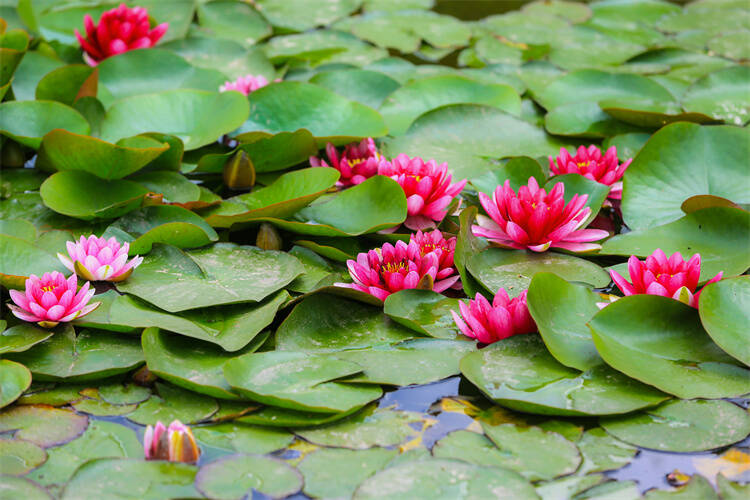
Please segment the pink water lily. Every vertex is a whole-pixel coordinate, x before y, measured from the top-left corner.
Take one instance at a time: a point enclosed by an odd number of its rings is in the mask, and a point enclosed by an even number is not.
[[[483,295],[477,293],[474,300],[470,300],[468,305],[463,301],[459,302],[460,315],[453,311],[451,313],[456,324],[461,332],[468,337],[473,338],[484,344],[489,344],[515,335],[535,332],[537,327],[528,310],[527,301],[527,291],[523,291],[518,297],[510,299],[505,289],[501,287],[493,299],[492,305]]]
[[[108,57],[136,49],[153,47],[166,32],[168,28],[168,23],[162,23],[152,29],[150,28],[147,10],[142,7],[129,8],[123,3],[118,7],[104,12],[96,25],[89,14],[84,15],[85,38],[75,29],[75,35],[85,53],[84,57],[87,63],[94,66],[99,62]]]
[[[458,280],[458,276],[453,276],[442,279],[438,279],[439,257],[436,252],[429,252],[423,255],[420,250],[419,245],[414,241],[408,242],[398,241],[394,246],[386,242],[381,249],[372,250],[358,254],[357,260],[348,260],[347,265],[354,283],[337,283],[336,285],[350,288],[370,294],[384,301],[392,293],[405,289],[423,288],[441,292],[450,287]]]
[[[443,280],[457,275],[457,271],[454,266],[454,257],[457,238],[453,237],[446,239],[438,229],[431,232],[424,232],[420,231],[411,234],[410,240],[416,242],[423,256],[428,253],[434,252],[438,259],[438,270],[435,280]],[[452,286],[455,288],[460,284],[457,280]]]
[[[649,294],[670,297],[697,308],[701,291],[696,292],[699,281],[701,269],[701,258],[699,253],[694,255],[686,262],[680,253],[676,252],[668,258],[661,249],[657,249],[643,261],[639,260],[637,256],[631,256],[628,261],[628,270],[631,283],[614,270],[610,271],[612,279],[624,295]],[[721,280],[724,272],[720,272],[705,284],[709,284]]]
[[[404,224],[407,228],[414,230],[434,229],[437,223],[441,222],[447,214],[447,208],[467,183],[466,179],[451,185],[452,177],[448,172],[447,163],[437,164],[434,159],[426,162],[420,157],[411,158],[405,154],[401,154],[389,162],[380,163],[378,174],[390,177],[398,182],[403,189],[407,199],[407,217]]]
[[[237,78],[235,81],[227,81],[219,88],[220,92],[223,92],[232,90],[240,92],[245,95],[248,95],[252,92],[268,85],[269,85],[269,81],[262,75],[255,76],[251,74]],[[277,82],[281,80],[274,80]]]
[[[7,304],[13,314],[23,321],[34,322],[44,328],[53,328],[61,322],[68,322],[86,315],[98,307],[100,302],[87,304],[95,292],[87,281],[78,291],[76,274],[66,279],[61,273],[55,271],[50,273],[44,273],[41,278],[33,274],[25,281],[25,293],[17,290],[10,290],[10,296],[15,305]]]
[[[341,175],[336,185],[341,188],[359,184],[378,173],[379,164],[386,161],[378,151],[373,138],[367,138],[358,143],[352,143],[346,146],[340,155],[332,142],[326,145],[327,160],[315,157],[308,158],[312,167],[331,167],[337,169]]]
[[[166,460],[173,462],[193,463],[197,461],[200,455],[200,450],[197,444],[190,428],[179,421],[180,420],[174,420],[167,429],[161,421],[157,422],[155,426],[148,425],[144,435],[144,455],[147,460]]]
[[[506,180],[504,185],[497,187],[492,198],[483,193],[479,193],[480,202],[489,216],[477,215],[477,224],[472,227],[473,235],[485,237],[498,246],[542,252],[552,248],[559,248],[576,252],[589,251],[599,249],[602,245],[591,243],[609,236],[607,231],[595,229],[581,229],[592,210],[585,206],[588,196],[575,194],[566,205],[564,198],[564,183],[558,183],[548,192],[539,187],[535,177],[529,177],[528,185],[520,187],[517,194],[510,186],[510,181]]]
[[[575,155],[571,156],[565,148],[560,148],[560,154],[555,158],[549,157],[550,170],[554,175],[571,174],[580,174],[587,178],[612,187],[608,196],[612,200],[620,200],[622,196],[622,178],[632,159],[626,161],[620,164],[617,155],[616,146],[611,146],[603,156],[598,146],[592,145],[587,148],[580,146]]]
[[[106,238],[91,235],[87,238],[82,235],[78,242],[66,242],[69,257],[60,253],[56,254],[65,267],[74,272],[82,278],[91,281],[104,281],[119,282],[125,280],[142,261],[144,257],[136,256],[128,262],[129,243],[120,244],[115,237]]]

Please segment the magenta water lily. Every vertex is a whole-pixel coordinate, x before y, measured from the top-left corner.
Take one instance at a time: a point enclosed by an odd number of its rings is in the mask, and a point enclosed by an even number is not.
[[[340,173],[340,177],[336,184],[340,188],[359,184],[371,177],[378,174],[380,164],[386,162],[384,158],[378,151],[373,138],[366,138],[358,143],[352,143],[346,146],[340,155],[335,146],[329,142],[325,148],[328,160],[316,157],[309,157],[310,164],[314,167],[331,167],[337,169]]]
[[[191,429],[178,420],[174,420],[167,428],[160,420],[153,426],[147,426],[144,436],[144,455],[147,460],[166,460],[172,462],[195,463],[200,456],[200,451]]]
[[[535,332],[537,328],[535,323],[529,312],[527,304],[527,291],[525,290],[518,296],[511,299],[504,288],[500,288],[494,298],[492,304],[481,294],[477,293],[474,300],[469,300],[468,306],[463,300],[459,302],[460,315],[453,311],[451,313],[456,324],[461,332],[468,337],[475,339],[484,344],[489,344],[515,335]]]
[[[82,278],[91,281],[108,281],[117,282],[125,280],[144,259],[137,255],[128,262],[129,243],[120,244],[115,237],[105,238],[92,235],[87,238],[82,235],[78,242],[67,242],[68,257],[58,252],[58,257],[65,267],[74,272]]]
[[[264,76],[248,74],[249,75],[242,76],[233,81],[227,81],[218,89],[222,92],[233,90],[237,91],[245,95],[248,95],[252,92],[268,85],[269,85],[269,82]]]
[[[88,303],[95,293],[95,289],[90,289],[90,285],[87,281],[78,291],[76,274],[66,279],[61,273],[55,271],[50,273],[44,273],[41,278],[33,274],[25,281],[25,292],[14,290],[9,291],[11,298],[15,304],[7,304],[13,314],[21,320],[35,323],[44,328],[52,328],[63,322],[68,322],[86,315],[98,307],[100,302]]]
[[[603,156],[598,146],[592,145],[587,148],[583,146],[579,147],[575,155],[571,156],[565,148],[560,148],[560,154],[555,158],[549,156],[549,164],[551,172],[555,175],[572,174],[579,174],[587,178],[612,187],[608,197],[613,200],[620,200],[622,196],[622,178],[632,159],[619,163],[616,147],[611,145]]]

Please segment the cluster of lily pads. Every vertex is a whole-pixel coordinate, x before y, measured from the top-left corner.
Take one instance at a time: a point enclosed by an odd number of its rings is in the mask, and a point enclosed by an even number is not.
[[[750,247],[750,68],[750,10],[744,0],[700,0],[684,7],[658,0],[538,1],[511,12],[466,22],[438,12],[444,5],[429,0],[145,0],[136,2],[15,0],[0,4],[0,284],[4,293],[0,337],[0,494],[13,498],[243,498],[259,494],[279,499],[299,493],[315,498],[637,498],[648,497],[747,498],[750,424]],[[695,475],[658,473],[656,483],[626,473],[647,452],[715,452],[690,458]]]

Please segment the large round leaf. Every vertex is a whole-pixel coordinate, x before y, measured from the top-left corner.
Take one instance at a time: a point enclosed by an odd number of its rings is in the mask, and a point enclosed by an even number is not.
[[[668,402],[654,409],[626,416],[602,419],[601,424],[607,432],[626,442],[645,448],[674,452],[692,452],[708,450],[723,447],[745,439],[750,433],[750,415],[747,410],[727,401],[695,400],[678,400]]]
[[[735,358],[750,366],[750,310],[750,277],[744,276],[731,279],[727,279],[710,285],[700,294],[699,312],[702,323],[707,332],[720,347]]]
[[[198,24],[209,34],[213,37],[233,40],[247,47],[251,47],[271,34],[271,28],[262,15],[257,12],[251,5],[241,2],[222,0],[215,0],[207,2],[201,2],[197,9]]]
[[[0,360],[0,408],[7,406],[18,398],[31,385],[31,373],[24,365],[8,360]]]
[[[667,399],[668,395],[621,374],[604,365],[582,372],[566,367],[554,360],[538,335],[528,334],[505,339],[464,357],[460,364],[463,375],[496,403],[516,410],[533,413],[570,416],[620,414],[655,405]]]
[[[426,112],[447,104],[470,103],[486,105],[495,107],[515,115],[519,115],[521,110],[521,102],[517,92],[507,85],[487,84],[480,83],[465,77],[450,75],[445,75],[416,80],[411,82],[392,93],[385,101],[380,109],[388,127],[389,135],[399,135],[404,133],[418,116]]]
[[[17,405],[4,410],[0,415],[0,432],[14,431],[13,437],[36,444],[44,448],[60,445],[69,442],[84,432],[88,425],[89,421],[85,415],[80,415],[70,410],[57,409],[47,405]]]
[[[450,298],[430,290],[407,289],[390,295],[384,302],[384,312],[391,318],[398,323],[421,334],[444,339],[454,339],[457,335],[457,328],[450,311],[453,310],[458,311],[458,299]]]
[[[139,404],[137,410],[126,417],[130,420],[143,425],[155,425],[158,421],[167,422],[178,420],[186,424],[201,422],[213,416],[219,409],[218,403],[212,398],[208,397],[167,384],[157,382],[155,387],[158,394],[154,394],[147,400]]]
[[[250,117],[238,131],[242,132],[261,131],[275,133],[286,131],[293,131],[304,128],[309,130],[321,143],[331,141],[337,144],[342,144],[365,137],[378,137],[386,134],[387,130],[382,118],[376,111],[361,104],[347,99],[317,85],[297,82],[283,82],[262,88],[250,94]]]
[[[728,199],[736,203],[750,203],[750,190],[745,188],[750,182],[750,172],[747,168],[747,159],[750,155],[750,130],[731,126],[703,126],[685,123],[673,123],[655,133],[635,158],[625,173],[622,209],[625,221],[632,229],[642,229],[664,224],[683,216],[680,207],[684,200],[696,195],[710,194]]]
[[[118,285],[118,290],[135,295],[169,312],[176,312],[208,306],[246,302],[258,302],[286,285],[303,272],[302,265],[293,257],[282,252],[262,250],[258,248],[227,243],[217,243],[211,247],[184,252],[170,245],[156,245],[134,274]]]
[[[42,328],[32,324],[26,323],[21,323],[5,330],[0,333],[0,355],[10,352],[22,352],[43,341],[54,334],[54,330]]]
[[[36,483],[30,480],[21,477],[17,477],[9,475],[2,475],[0,478],[0,490],[4,495],[8,495],[9,498],[23,498],[26,500],[52,500],[52,496],[46,490]]]
[[[383,73],[368,70],[349,69],[336,71],[324,71],[316,74],[309,82],[328,89],[354,101],[359,102],[374,109],[378,109],[386,97],[401,86],[397,81]],[[393,130],[388,131],[393,134]]]
[[[580,439],[576,444],[581,452],[582,462],[580,467],[577,472],[580,474],[618,469],[631,462],[638,452],[637,448],[619,440],[606,433],[602,428],[594,428],[584,432]]]
[[[604,361],[623,373],[684,399],[735,397],[750,392],[750,370],[741,366],[715,344],[703,329],[696,310],[674,299],[651,295],[634,295],[619,300],[603,309],[589,323],[596,346]]]
[[[293,434],[284,430],[258,426],[253,426],[235,422],[226,422],[218,424],[198,427],[194,428],[194,435],[200,443],[219,449],[238,452],[265,454],[287,447],[295,439]]]
[[[248,116],[249,110],[246,98],[237,92],[218,93],[195,90],[171,90],[155,94],[139,95],[117,101],[107,111],[101,130],[102,139],[112,141],[146,132],[158,132],[175,135],[183,141],[185,150],[192,150],[216,141],[222,135],[228,133],[240,126]]]
[[[317,26],[324,26],[357,10],[362,0],[320,0],[316,5],[316,9],[308,9],[309,5],[303,0],[258,0],[257,4],[262,13],[271,23],[275,27],[280,28],[280,31],[306,31]]]
[[[62,266],[54,254],[26,240],[6,234],[0,234],[0,283],[9,288],[23,289],[25,281],[32,273],[41,276],[46,272],[56,271],[68,274],[67,270]]]
[[[296,492],[302,487],[303,480],[300,473],[295,469],[281,460],[267,457],[238,454],[217,460],[202,467],[196,476],[196,486],[198,490],[208,497],[219,500],[232,500],[245,498],[254,491],[267,495],[273,498],[283,498]]]
[[[47,454],[44,449],[30,442],[22,440],[0,438],[0,469],[4,474],[15,475],[23,475],[45,462],[47,458]],[[0,486],[0,492],[7,494],[4,490],[3,486]],[[2,479],[0,479],[0,484],[2,484]]]
[[[201,37],[189,37],[184,39],[171,42],[161,47],[175,52],[195,66],[210,69],[215,69],[222,72],[228,79],[234,79],[249,74],[265,76],[270,82],[276,74],[274,68],[268,60],[263,51],[258,48],[249,50],[240,44],[230,40]]]
[[[719,70],[700,79],[689,89],[683,99],[683,106],[687,111],[703,113],[735,125],[742,126],[750,120],[750,96],[747,89],[750,84],[750,68],[742,64],[728,68]]]
[[[11,101],[0,104],[0,129],[4,135],[30,148],[38,149],[42,141],[42,137],[54,129],[63,129],[78,134],[87,134],[91,131],[89,124],[79,112],[70,107],[55,101]]]
[[[354,384],[343,384],[334,380],[361,372],[362,368],[357,364],[321,356],[310,356],[303,353],[274,351],[254,354],[247,354],[231,360],[224,365],[224,374],[227,381],[234,389],[256,401],[285,408],[324,413],[344,412],[378,398],[383,393],[379,387],[365,386]]]

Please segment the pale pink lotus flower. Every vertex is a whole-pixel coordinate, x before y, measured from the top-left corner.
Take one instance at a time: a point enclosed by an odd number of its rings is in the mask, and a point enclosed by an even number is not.
[[[438,229],[431,232],[424,232],[420,231],[411,234],[410,240],[417,243],[422,256],[433,251],[438,259],[438,271],[435,279],[439,281],[457,275],[457,271],[454,265],[454,260],[455,248],[457,239],[453,237],[446,239]],[[452,286],[454,289],[460,287],[460,281],[456,281]]]
[[[536,325],[528,310],[527,301],[527,291],[525,290],[517,297],[510,299],[505,289],[501,287],[495,296],[492,304],[482,295],[477,293],[474,300],[470,300],[468,305],[463,301],[459,301],[460,316],[455,311],[451,311],[454,320],[459,329],[465,336],[475,339],[484,344],[489,344],[515,335],[529,333],[537,331]]]
[[[479,193],[480,202],[489,216],[477,215],[477,225],[472,226],[473,234],[487,238],[497,246],[542,252],[552,248],[559,248],[575,252],[591,251],[601,248],[601,245],[590,242],[601,240],[609,235],[607,231],[595,229],[581,229],[592,210],[585,205],[589,195],[576,195],[566,204],[564,198],[564,184],[559,182],[548,192],[539,187],[535,177],[530,177],[527,186],[521,186],[517,194],[510,186],[510,181],[506,180],[504,185],[497,187],[492,198],[483,193]]]
[[[82,278],[91,281],[104,281],[119,282],[125,280],[142,261],[144,257],[136,256],[128,262],[129,243],[120,244],[114,237],[108,239],[91,235],[87,238],[81,235],[79,242],[66,242],[69,258],[60,253],[56,254],[64,266]]]
[[[63,274],[56,271],[49,273],[44,273],[41,278],[33,274],[25,281],[25,293],[17,290],[10,290],[10,296],[15,305],[7,304],[13,314],[23,321],[34,322],[44,328],[53,328],[61,322],[68,322],[88,314],[99,306],[100,302],[87,304],[95,292],[87,281],[78,291],[77,286],[77,278],[75,274],[66,279]]]
[[[108,57],[136,49],[153,47],[166,32],[168,28],[168,23],[162,23],[152,29],[150,28],[147,10],[142,7],[129,8],[123,3],[118,7],[104,12],[96,25],[89,13],[84,16],[85,37],[76,29],[75,34],[84,52],[84,58],[89,65],[95,66],[102,60]]]
[[[577,151],[575,156],[571,156],[565,148],[560,148],[560,154],[555,158],[549,157],[550,170],[554,175],[573,174],[580,174],[587,178],[611,187],[608,197],[613,200],[620,200],[622,196],[622,190],[623,184],[621,180],[632,159],[620,164],[617,155],[616,146],[611,146],[603,156],[600,149],[595,145],[591,145],[587,148],[580,146]]]
[[[661,249],[657,249],[642,262],[635,256],[631,256],[628,261],[628,271],[632,282],[628,282],[625,278],[615,271],[611,269],[610,274],[614,282],[624,295],[649,294],[670,297],[697,308],[701,291],[696,292],[699,281],[701,269],[701,259],[700,254],[693,255],[689,261],[685,261],[680,253],[676,251],[669,259]],[[720,272],[705,284],[707,285],[721,280],[724,272]]]
[[[261,75],[256,76],[249,74],[238,78],[234,81],[227,81],[219,88],[220,92],[223,92],[232,90],[237,91],[247,96],[252,92],[266,86],[270,83],[265,77]],[[275,82],[281,81],[280,79],[276,79]]]
[[[451,184],[452,177],[448,172],[447,163],[437,164],[434,159],[427,162],[418,157],[411,158],[405,154],[400,154],[390,162],[384,162],[380,164],[378,173],[395,179],[403,189],[407,199],[407,217],[403,225],[412,230],[434,229],[446,216],[448,207],[456,196],[461,192],[467,182],[466,178],[455,184]]]
[[[158,421],[155,426],[148,425],[144,435],[144,455],[147,460],[166,460],[173,462],[193,463],[197,461],[200,455],[200,450],[196,442],[191,429],[178,420],[174,420],[167,429],[162,422]]]
[[[381,249],[372,250],[358,254],[357,260],[348,260],[347,265],[354,283],[336,283],[336,285],[353,289],[368,293],[384,301],[392,293],[405,289],[430,289],[440,293],[451,286],[458,280],[458,276],[451,276],[444,279],[438,279],[439,257],[436,252],[429,252],[422,255],[418,244],[414,241],[407,243],[399,240],[394,246],[386,242]]]
[[[336,184],[340,188],[356,185],[378,174],[379,164],[386,161],[378,151],[373,138],[367,138],[358,143],[351,143],[346,146],[340,156],[334,145],[329,142],[326,146],[326,151],[328,162],[324,159],[312,156],[308,159],[312,167],[331,167],[337,169],[340,173],[340,177]]]

